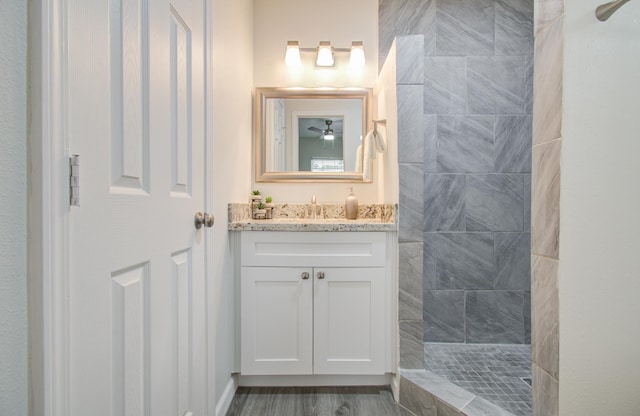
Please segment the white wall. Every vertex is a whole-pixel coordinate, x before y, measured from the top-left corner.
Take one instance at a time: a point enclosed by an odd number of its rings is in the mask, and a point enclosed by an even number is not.
[[[376,83],[378,63],[377,31],[378,9],[377,1],[367,0],[327,0],[320,2],[293,0],[254,0],[254,87],[345,87],[354,86],[374,88]],[[350,73],[347,67],[349,54],[336,54],[336,67],[328,69],[315,69],[313,54],[302,54],[303,66],[302,70],[292,70],[283,63],[287,40],[298,40],[301,47],[316,47],[320,41],[329,40],[334,47],[350,47],[352,41],[363,40],[367,62],[363,72]],[[263,194],[273,196],[274,202],[309,203],[312,194],[316,195],[320,203],[343,203],[347,193],[345,189],[353,184],[340,183],[286,184],[252,182],[251,189],[261,189]],[[362,204],[380,202],[376,183],[379,171],[374,169],[374,182],[369,184],[358,183],[354,185],[354,192]],[[249,150],[253,140],[247,137],[246,145]],[[243,196],[238,202],[245,202],[248,196]],[[251,177],[253,182],[255,176],[251,168]]]
[[[234,360],[234,283],[227,227],[227,203],[246,200],[251,184],[251,146],[253,71],[253,9],[253,0],[214,0],[213,19],[213,90],[214,94],[213,113],[214,140],[213,211],[217,224],[211,229],[214,233],[214,246],[212,260],[215,280],[213,309],[210,320],[214,345],[209,346],[215,350],[213,358],[216,403],[220,399],[231,378]]]
[[[398,153],[398,143],[397,130],[398,132],[396,69],[397,64],[396,43],[394,42],[388,53],[385,61],[379,75],[378,88],[377,95],[378,119],[387,119],[386,124],[379,125],[378,128],[385,138],[387,147],[386,153],[377,157],[378,161],[378,168],[385,172],[385,176],[377,181],[378,194],[381,200],[390,203],[399,203],[399,176]]]
[[[378,65],[377,29],[378,11],[377,1],[367,0],[335,0],[313,1],[287,0],[254,0],[254,81],[256,87],[345,87],[350,86],[375,87]],[[366,66],[363,72],[350,73],[347,68],[349,54],[335,53],[336,66],[332,68],[315,69],[315,57],[313,53],[302,53],[303,70],[292,70],[284,64],[286,45],[288,40],[298,40],[301,48],[316,48],[320,41],[330,41],[333,47],[346,48],[351,47],[351,41],[363,41],[366,55]]]
[[[27,7],[26,2],[11,1],[2,3],[2,12],[0,16],[0,184],[0,415],[23,415],[27,413],[27,334],[26,223],[26,84],[27,70],[26,49]]]
[[[639,182],[640,132],[640,2],[629,2],[605,23],[597,22],[593,11],[602,2],[598,0],[565,0],[565,28],[563,140],[561,169],[560,274],[559,280],[560,300],[560,415],[597,415],[636,416],[640,414],[640,288],[640,186]]]

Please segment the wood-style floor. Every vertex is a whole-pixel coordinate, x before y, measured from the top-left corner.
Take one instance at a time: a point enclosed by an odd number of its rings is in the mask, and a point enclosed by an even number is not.
[[[226,416],[408,416],[413,415],[394,401],[391,391],[388,387],[240,387],[235,395]]]

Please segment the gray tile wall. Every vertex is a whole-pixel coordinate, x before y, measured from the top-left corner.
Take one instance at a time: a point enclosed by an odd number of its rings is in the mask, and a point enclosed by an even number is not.
[[[423,261],[424,195],[423,158],[424,154],[423,107],[424,60],[422,55],[424,36],[402,36],[396,39],[396,82],[398,113],[398,133],[399,191],[399,318],[400,344],[400,367],[407,369],[420,369],[424,367],[423,320]]]
[[[533,0],[379,0],[379,30],[381,63],[396,35],[424,34],[422,46],[406,43],[397,47],[399,73],[399,134],[418,125],[413,111],[403,111],[416,108],[415,93],[421,87],[423,116],[420,130],[413,130],[406,140],[399,138],[400,172],[400,257],[414,258],[417,242],[422,242],[424,340],[439,342],[528,343],[531,338],[530,254],[531,250],[530,228],[533,88]],[[421,63],[407,53],[409,47],[422,49]],[[417,302],[406,295],[408,304],[400,308],[414,313]],[[417,178],[419,167],[423,174],[423,191],[415,190],[421,180]],[[416,77],[421,71],[423,86],[419,87]],[[401,254],[405,247],[411,254]],[[416,269],[408,264],[402,268]]]

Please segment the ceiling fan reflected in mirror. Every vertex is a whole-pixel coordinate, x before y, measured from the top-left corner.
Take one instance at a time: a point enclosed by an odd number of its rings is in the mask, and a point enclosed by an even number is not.
[[[324,130],[313,126],[308,128],[308,130],[314,131],[320,133],[319,139],[321,137],[325,140],[334,140],[335,136],[334,135],[333,129],[331,129],[332,120],[325,120],[326,128]]]

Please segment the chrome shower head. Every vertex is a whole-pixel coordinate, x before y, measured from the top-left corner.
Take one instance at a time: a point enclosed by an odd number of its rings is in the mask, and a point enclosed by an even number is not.
[[[598,6],[596,9],[596,18],[601,21],[605,21],[615,13],[619,8],[630,0],[618,0]]]

